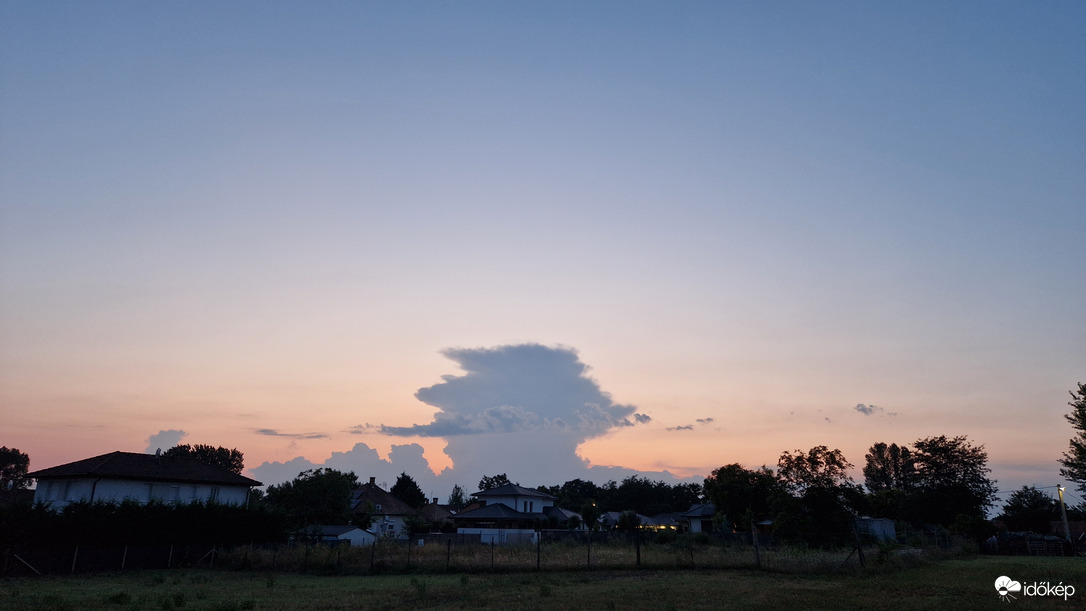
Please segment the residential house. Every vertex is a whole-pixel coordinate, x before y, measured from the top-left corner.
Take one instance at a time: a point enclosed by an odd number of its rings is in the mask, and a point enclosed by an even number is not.
[[[354,525],[314,525],[298,531],[292,535],[294,539],[308,538],[309,540],[331,545],[344,544],[351,546],[367,546],[377,541],[377,535],[373,532]]]
[[[554,505],[556,498],[548,494],[513,484],[508,484],[488,490],[476,492],[471,495],[479,505],[472,509],[467,509],[451,516],[459,534],[478,534],[482,543],[492,544],[536,542],[537,530],[552,523],[561,524],[576,514],[560,509]]]
[[[191,458],[123,452],[118,451],[29,473],[27,477],[38,480],[33,501],[44,503],[55,509],[80,501],[94,502],[98,501],[117,502],[121,501],[183,503],[198,502],[247,505],[250,489],[263,484],[257,481]]]
[[[689,532],[696,533],[702,532],[709,533],[714,531],[713,518],[715,511],[715,505],[712,503],[700,503],[692,506],[688,511],[681,514],[679,518],[689,524]]]
[[[380,537],[403,539],[408,537],[407,521],[418,513],[404,502],[377,485],[374,477],[370,477],[369,482],[354,490],[351,499],[351,510],[353,514],[360,516],[367,516],[372,519],[371,530]]]

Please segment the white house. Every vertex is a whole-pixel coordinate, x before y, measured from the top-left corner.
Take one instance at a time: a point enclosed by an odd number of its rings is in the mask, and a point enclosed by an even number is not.
[[[476,492],[471,495],[477,499],[481,506],[454,515],[450,518],[456,523],[458,534],[478,534],[482,543],[497,544],[534,542],[538,528],[553,516],[562,521],[568,520],[570,514],[555,506],[555,497],[550,495],[513,484],[507,484],[490,490]]]
[[[263,485],[260,482],[190,458],[122,452],[114,452],[29,473],[27,477],[38,480],[33,502],[41,502],[58,509],[76,501],[90,501],[121,502],[126,500],[147,503],[153,500],[170,503],[211,502],[236,505],[246,505],[251,487]]]
[[[370,477],[368,483],[361,486],[353,491],[350,503],[352,513],[361,516],[367,516],[372,519],[370,528],[378,537],[405,539],[408,535],[406,523],[409,518],[417,514],[415,510],[399,499],[376,484],[374,477]]]
[[[372,545],[377,539],[377,535],[373,532],[354,525],[314,525],[300,531],[295,536],[300,537],[309,537],[327,544],[335,544],[346,541],[352,547]]]

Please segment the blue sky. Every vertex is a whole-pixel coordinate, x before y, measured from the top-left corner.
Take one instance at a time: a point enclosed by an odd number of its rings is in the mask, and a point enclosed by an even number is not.
[[[963,434],[986,446],[1000,483],[1047,483],[1072,432],[1063,419],[1069,390],[1086,377],[1086,67],[1085,10],[1080,3],[431,3],[24,3],[0,7],[0,302],[0,398],[7,444],[28,451],[37,468],[119,449],[140,449],[159,431],[183,431],[187,442],[237,446],[251,465],[302,458],[316,465],[363,442],[385,456],[397,444],[418,443],[436,471],[451,464],[438,438],[403,439],[380,431],[435,423],[435,408],[414,395],[461,371],[446,351],[536,344],[575,352],[603,393],[653,420],[584,440],[577,453],[590,464],[696,476],[727,463],[772,464],[781,452],[826,443],[861,466],[865,449],[877,441],[908,443],[926,435]],[[529,469],[513,459],[494,471]]]

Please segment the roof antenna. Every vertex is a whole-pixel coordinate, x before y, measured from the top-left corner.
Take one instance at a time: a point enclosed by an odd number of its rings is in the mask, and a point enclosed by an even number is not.
[[[160,458],[162,452],[161,448],[157,448],[155,454],[156,458]]]

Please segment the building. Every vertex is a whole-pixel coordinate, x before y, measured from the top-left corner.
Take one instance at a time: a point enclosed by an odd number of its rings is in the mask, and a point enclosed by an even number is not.
[[[374,477],[370,477],[369,482],[356,489],[352,493],[351,504],[351,512],[360,517],[368,516],[372,519],[371,530],[379,537],[402,539],[408,537],[407,521],[418,514],[415,510],[399,499],[376,484]]]
[[[111,502],[134,501],[145,504],[152,501],[171,503],[186,503],[196,502],[246,505],[251,487],[263,485],[260,482],[190,458],[123,452],[118,451],[29,473],[26,477],[38,480],[33,500],[57,509],[74,502]]]
[[[471,508],[451,516],[459,534],[479,535],[481,543],[502,544],[535,542],[537,530],[550,526],[557,526],[568,522],[569,518],[577,514],[555,507],[556,498],[548,494],[513,484],[507,484],[493,489],[472,493],[478,504]]]

